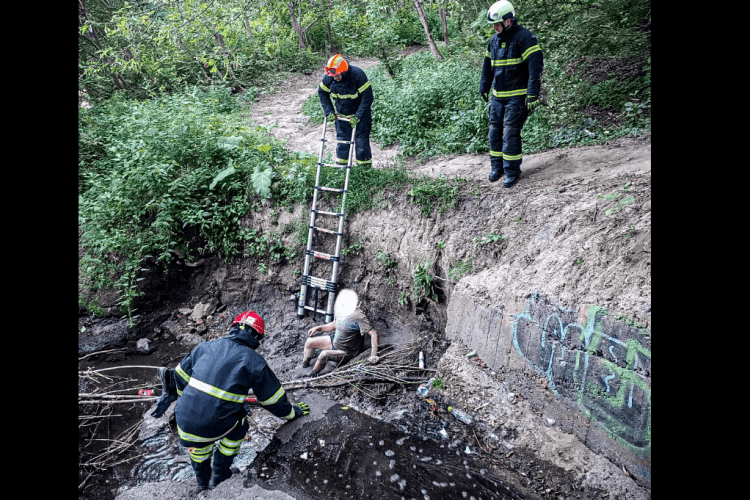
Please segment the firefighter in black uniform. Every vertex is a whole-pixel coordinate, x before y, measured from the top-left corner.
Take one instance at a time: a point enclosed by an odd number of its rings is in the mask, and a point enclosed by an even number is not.
[[[283,387],[262,356],[255,352],[265,335],[263,319],[253,311],[246,311],[235,318],[228,335],[216,340],[198,344],[180,363],[176,369],[159,369],[165,389],[153,415],[159,417],[174,399],[170,389],[176,390],[177,401],[175,413],[180,443],[188,449],[198,484],[197,492],[210,489],[231,476],[231,465],[249,428],[245,400],[251,388],[262,406],[276,416],[289,421],[309,413],[308,405],[301,402],[294,406],[289,403]]]
[[[369,139],[372,123],[371,107],[373,100],[373,93],[370,82],[362,69],[350,65],[339,53],[330,58],[324,68],[326,74],[323,78],[318,90],[319,98],[325,115],[330,120],[341,117],[347,118],[351,121],[335,120],[336,131],[338,140],[350,140],[352,127],[356,125],[355,146],[355,154],[357,165],[372,164],[372,156]],[[337,148],[337,163],[344,165],[348,163],[349,145],[338,143]]]
[[[540,81],[543,68],[543,55],[535,35],[517,23],[513,6],[506,0],[500,0],[490,7],[487,18],[489,24],[493,25],[496,33],[490,38],[484,60],[479,90],[483,100],[488,101],[491,90],[489,142],[491,168],[489,182],[496,181],[505,174],[504,187],[511,187],[517,182],[521,173],[522,151],[521,130],[530,112],[539,105]]]

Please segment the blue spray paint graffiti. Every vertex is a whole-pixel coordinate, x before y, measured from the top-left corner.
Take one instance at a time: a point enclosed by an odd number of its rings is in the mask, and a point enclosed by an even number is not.
[[[564,309],[537,293],[532,293],[524,312],[515,315],[511,325],[513,345],[518,355],[548,380],[548,386],[555,396],[576,404],[586,415],[599,422],[612,438],[642,458],[649,457],[651,450],[651,391],[650,384],[651,352],[638,341],[639,330],[611,317],[606,309],[593,305],[584,312]]]

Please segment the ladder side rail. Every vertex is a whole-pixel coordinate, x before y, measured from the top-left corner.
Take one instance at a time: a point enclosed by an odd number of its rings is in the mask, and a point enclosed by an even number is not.
[[[339,220],[338,232],[335,253],[336,260],[333,263],[332,276],[331,281],[334,285],[334,291],[329,291],[326,315],[326,323],[333,321],[333,309],[336,294],[335,287],[337,283],[338,271],[343,232],[345,207],[346,194],[348,189],[349,177],[352,167],[355,148],[355,142],[356,124],[352,129],[349,151],[348,161],[346,171],[344,189],[342,196],[340,211],[342,215]]]
[[[308,232],[308,239],[306,248],[304,265],[303,269],[302,280],[309,274],[312,244],[316,217],[317,201],[318,190],[314,188],[312,204],[310,214],[310,222]],[[315,181],[315,188],[319,183],[321,166],[325,149],[325,139],[327,127],[327,115],[324,119],[320,150]],[[298,317],[302,317],[305,313],[306,299],[308,286],[304,280],[300,290],[298,306]]]

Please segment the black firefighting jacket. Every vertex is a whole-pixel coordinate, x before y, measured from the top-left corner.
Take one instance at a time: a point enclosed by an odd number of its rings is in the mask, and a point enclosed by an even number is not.
[[[371,122],[371,107],[373,100],[373,93],[371,85],[362,69],[350,65],[348,70],[344,73],[340,82],[335,81],[331,76],[325,75],[319,86],[318,93],[325,116],[335,112],[346,117],[356,116],[359,121],[366,122]],[[331,100],[332,98],[335,104],[335,111]]]
[[[518,96],[539,97],[540,85],[540,80],[543,68],[543,55],[536,36],[527,29],[519,25],[515,22],[498,36],[497,32],[490,38],[484,60],[479,89],[480,94],[491,93],[496,97],[502,99]]]
[[[236,324],[228,335],[219,339],[198,344],[180,363],[176,369],[176,386],[178,397],[175,412],[180,437],[188,441],[199,441],[219,436],[231,428],[246,414],[245,401],[250,388],[263,407],[279,418],[293,420],[299,412],[288,401],[283,387],[262,356],[254,351],[260,345],[250,331],[250,327]]]

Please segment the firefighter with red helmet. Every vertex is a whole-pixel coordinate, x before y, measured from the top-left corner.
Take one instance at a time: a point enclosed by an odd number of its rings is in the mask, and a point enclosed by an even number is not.
[[[175,413],[180,443],[187,448],[198,484],[197,492],[214,487],[231,476],[231,465],[249,428],[245,399],[250,389],[263,407],[274,415],[289,421],[309,413],[306,403],[290,404],[283,387],[265,360],[256,350],[265,337],[264,320],[252,310],[239,314],[231,325],[229,334],[222,338],[198,344],[179,364],[170,377],[174,379],[177,397]],[[165,375],[163,370],[160,374],[164,382]]]
[[[324,68],[325,73],[319,86],[318,93],[322,108],[329,121],[336,118],[335,123],[337,139],[348,142],[351,138],[352,127],[356,125],[355,142],[355,156],[357,165],[372,164],[372,156],[369,138],[372,124],[371,108],[373,100],[373,93],[371,85],[363,70],[348,63],[339,53],[329,59]],[[349,145],[338,143],[337,148],[337,163],[343,165],[348,164]],[[340,117],[348,118],[349,121],[339,120]]]

